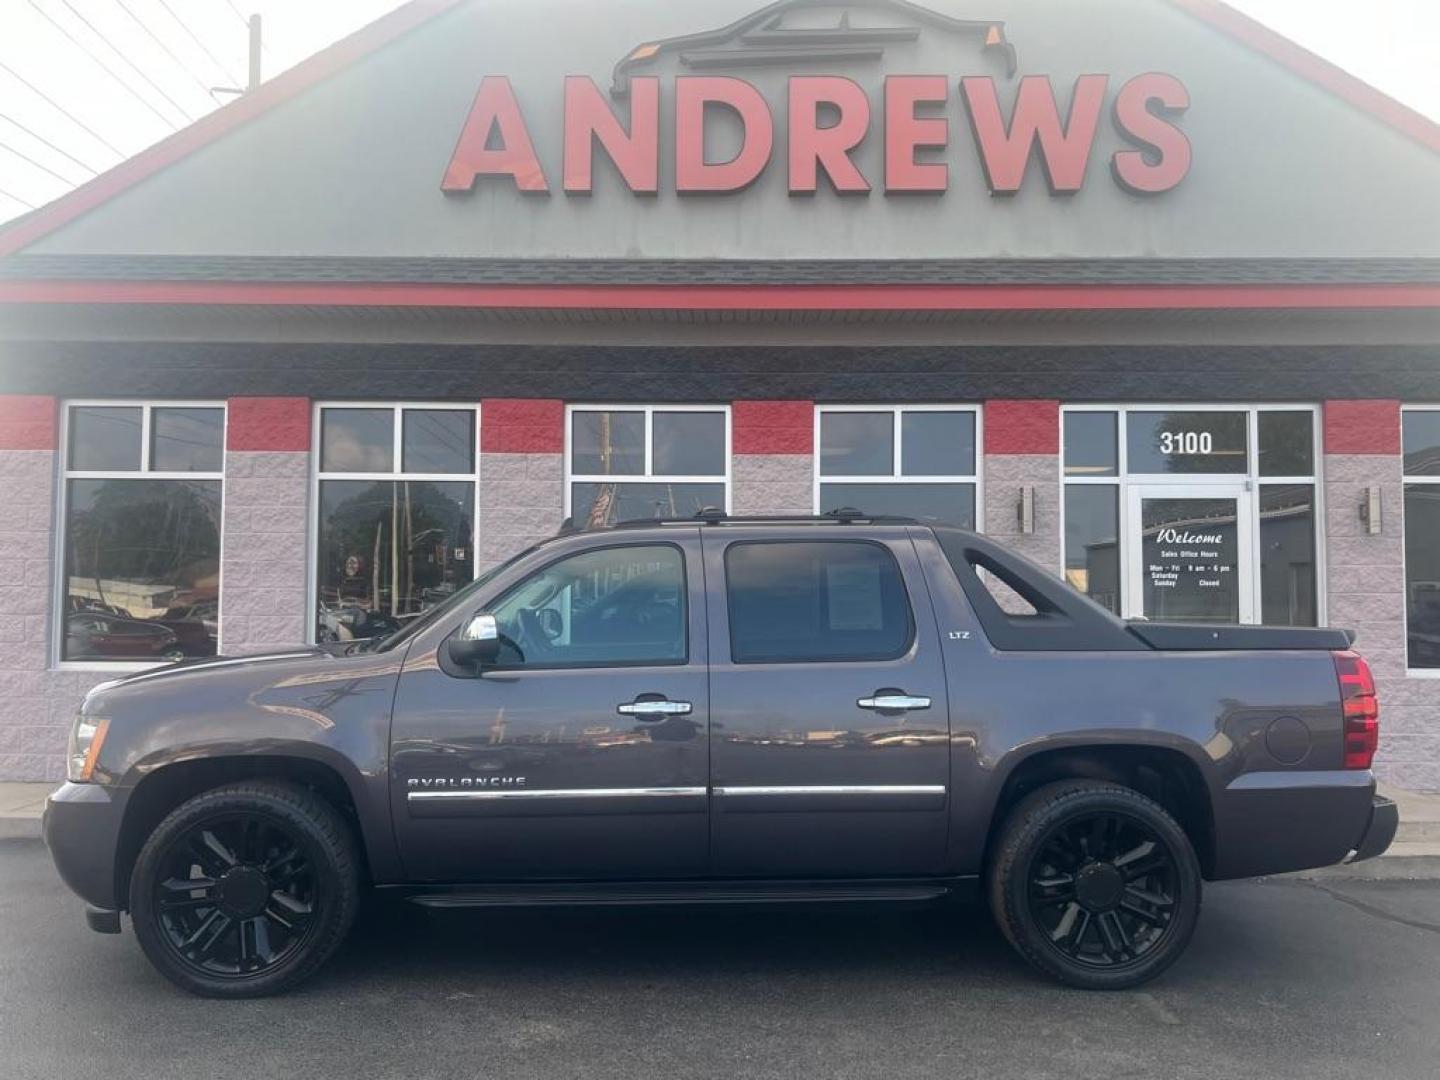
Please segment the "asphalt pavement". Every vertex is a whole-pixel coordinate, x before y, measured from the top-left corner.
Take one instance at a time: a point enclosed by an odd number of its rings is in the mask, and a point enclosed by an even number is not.
[[[1187,956],[1163,978],[1140,991],[1100,995],[1058,988],[1030,971],[1007,947],[981,909],[853,907],[757,909],[671,908],[427,913],[403,903],[371,903],[347,945],[315,981],[284,998],[221,1003],[189,997],[154,974],[130,935],[101,936],[84,929],[81,905],[60,883],[39,841],[0,840],[0,1076],[7,1080],[70,1077],[352,1079],[575,1078],[818,1077],[1066,1078],[1347,1078],[1432,1080],[1440,1071],[1440,882],[1271,880],[1209,886],[1199,930]]]

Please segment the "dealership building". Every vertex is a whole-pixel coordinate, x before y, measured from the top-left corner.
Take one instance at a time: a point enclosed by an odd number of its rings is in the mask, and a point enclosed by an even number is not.
[[[1350,627],[1375,668],[1383,706],[1381,777],[1413,789],[1440,790],[1440,127],[1215,0],[1124,0],[1067,4],[998,0],[705,0],[417,0],[44,208],[0,228],[0,780],[61,779],[68,723],[86,689],[123,672],[173,660],[364,637],[394,629],[498,562],[561,529],[717,509],[733,514],[810,514],[844,508],[960,523],[1000,539],[1125,617]]]

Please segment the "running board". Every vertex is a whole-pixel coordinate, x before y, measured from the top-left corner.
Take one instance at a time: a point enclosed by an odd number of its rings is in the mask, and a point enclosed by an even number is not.
[[[424,907],[440,909],[518,906],[573,906],[810,903],[823,902],[918,902],[938,900],[974,887],[973,879],[953,879],[944,881],[890,882],[672,883],[649,885],[643,883],[514,885],[439,887],[407,896],[408,901]]]

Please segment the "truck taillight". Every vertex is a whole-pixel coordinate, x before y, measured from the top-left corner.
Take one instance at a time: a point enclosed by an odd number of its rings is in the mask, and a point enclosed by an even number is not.
[[[1378,746],[1379,726],[1379,707],[1373,675],[1365,659],[1353,651],[1333,652],[1334,663],[1339,683],[1344,725],[1344,768],[1349,769],[1370,769]]]

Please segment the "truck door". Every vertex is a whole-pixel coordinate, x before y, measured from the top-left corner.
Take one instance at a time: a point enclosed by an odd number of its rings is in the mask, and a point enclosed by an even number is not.
[[[939,873],[944,866],[949,765],[947,690],[932,610],[915,549],[902,528],[814,527],[815,538],[778,539],[760,529],[714,528],[703,533],[707,581],[710,585],[712,864],[717,875],[747,877],[875,876]]]
[[[697,529],[678,528],[663,542],[573,542],[485,606],[498,622],[503,646],[499,664],[479,678],[455,677],[441,668],[434,648],[409,656],[399,681],[394,710],[391,784],[394,821],[408,875],[418,880],[468,882],[532,879],[677,878],[704,874],[708,860],[707,728],[708,710],[704,591]]]

